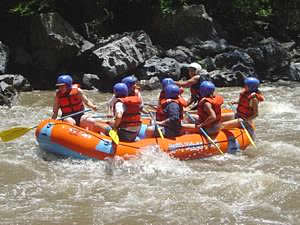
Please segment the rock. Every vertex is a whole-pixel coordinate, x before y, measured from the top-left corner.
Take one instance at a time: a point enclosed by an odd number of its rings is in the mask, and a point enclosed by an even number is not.
[[[181,67],[179,63],[174,59],[170,58],[162,58],[164,59],[155,56],[145,62],[144,66],[138,70],[138,74],[141,80],[142,79],[149,79],[154,76],[158,77],[161,79],[168,77],[172,78],[176,80],[180,78],[181,70],[180,72]]]
[[[161,86],[160,79],[157,77],[153,77],[148,80],[140,80],[139,82],[139,86],[140,86],[142,90],[152,90],[161,88]]]

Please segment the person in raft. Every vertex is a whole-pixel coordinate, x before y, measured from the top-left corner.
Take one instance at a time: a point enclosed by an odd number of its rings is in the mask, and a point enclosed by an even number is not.
[[[198,104],[197,109],[197,114],[195,118],[196,123],[190,124],[183,124],[183,130],[187,133],[198,133],[202,134],[200,128],[203,128],[205,132],[209,135],[214,135],[218,133],[221,127],[221,107],[224,102],[224,98],[222,96],[215,93],[215,86],[212,82],[208,81],[203,81],[199,87],[199,92],[201,99]]]
[[[57,119],[59,109],[61,110],[62,116],[66,116],[74,113],[79,112],[84,110],[84,104],[89,107],[96,111],[97,107],[87,98],[77,84],[73,84],[73,80],[71,76],[64,74],[65,75],[60,75],[57,79],[56,85],[58,89],[56,93],[53,106],[53,110],[52,119]],[[81,122],[86,117],[82,113],[65,119],[63,120],[69,123],[80,126]]]
[[[186,88],[190,88],[191,95],[189,101],[188,99],[187,105],[190,106],[191,110],[195,105],[196,107],[200,98],[198,89],[201,83],[204,81],[209,79],[208,77],[203,75],[203,73],[207,74],[207,71],[203,69],[202,68],[199,64],[194,62],[194,63],[189,64],[188,69],[188,71],[189,79],[185,81],[175,81],[175,84],[181,87]]]
[[[165,94],[165,98],[163,98],[160,102],[161,112],[160,117],[160,121],[157,121],[157,125],[163,126],[162,131],[163,135],[168,138],[172,138],[181,135],[181,122],[183,118],[184,107],[186,107],[187,103],[184,98],[180,96],[180,89],[177,85],[173,84],[168,84],[165,88],[164,90]],[[159,133],[156,131],[155,127],[152,127],[153,137],[159,137]]]
[[[166,96],[165,91],[166,87],[171,84],[175,84],[174,80],[171,78],[164,78],[162,81],[162,89],[159,95],[158,104],[159,105],[155,108],[156,110],[156,119],[157,121],[161,121],[164,120],[165,116],[165,112],[162,110],[164,110],[163,103],[165,103],[166,100]],[[184,91],[183,88],[180,88],[179,93],[179,94],[182,99],[181,95]]]
[[[258,106],[260,102],[264,101],[264,97],[262,93],[258,88],[260,84],[260,82],[257,78],[253,77],[248,77],[244,79],[244,86],[240,94],[238,102],[233,102],[230,104],[237,104],[237,111],[235,114],[234,112],[224,113],[222,116],[224,122],[222,124],[224,128],[232,128],[236,127],[240,128],[242,121],[246,127],[250,129],[251,133],[253,133],[253,121],[258,115]]]
[[[145,138],[146,136],[147,125],[142,124],[141,121],[140,111],[141,99],[138,95],[128,96],[128,88],[126,84],[122,83],[118,83],[114,85],[113,89],[116,99],[115,103],[113,107],[113,111],[114,119],[107,121],[96,121],[94,127],[94,131],[103,133],[108,136],[110,130],[112,129],[116,130],[119,137],[120,141],[131,142],[141,139]]]
[[[136,96],[139,98],[140,98],[141,103],[140,106],[142,112],[143,106],[143,99],[141,94],[140,89],[137,85],[137,79],[135,76],[131,75],[129,76],[125,76],[127,77],[123,78],[121,82],[125,84],[127,84],[126,85],[128,89],[128,96]],[[110,100],[109,100],[107,104],[108,104],[108,108],[109,114],[112,114],[113,110],[113,108],[117,100],[116,96],[114,94]]]

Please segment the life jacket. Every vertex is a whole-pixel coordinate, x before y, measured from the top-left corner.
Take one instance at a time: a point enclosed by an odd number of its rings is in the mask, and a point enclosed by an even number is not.
[[[187,101],[186,103],[185,99],[180,96],[176,99],[168,99],[164,98],[160,100],[160,104],[157,109],[156,116],[156,120],[158,121],[162,121],[166,119],[167,119],[167,115],[165,114],[164,110],[169,103],[174,102],[178,104],[180,108],[180,120],[184,119],[183,118],[183,108],[187,106]]]
[[[126,107],[126,109],[124,113],[123,114],[121,122],[119,127],[121,128],[125,127],[134,126],[139,126],[141,123],[140,108],[141,100],[138,96],[134,95],[135,96],[129,96],[121,98],[117,98],[117,100],[115,104],[118,102],[122,102]]]
[[[202,98],[200,102],[198,104],[198,114],[200,123],[206,120],[209,115],[207,113],[203,108],[204,103],[208,102],[211,104],[214,111],[216,115],[216,121],[213,122],[213,123],[206,126],[205,127],[205,128],[209,128],[210,127],[217,123],[219,123],[221,119],[221,106],[224,102],[224,98],[223,97],[219,95],[216,95],[212,97],[206,97]]]
[[[260,91],[251,93],[244,90],[240,94],[239,101],[237,109],[237,112],[238,116],[244,119],[246,119],[252,116],[253,114],[253,109],[254,108],[250,107],[250,100],[254,98],[257,98],[259,102],[260,102],[264,101],[264,97]]]
[[[81,97],[78,90],[79,86],[80,85],[74,84],[71,88],[70,90],[63,94],[58,91],[57,91],[56,95],[58,99],[58,103],[62,112],[63,117],[64,116],[67,115],[84,110],[84,105]]]

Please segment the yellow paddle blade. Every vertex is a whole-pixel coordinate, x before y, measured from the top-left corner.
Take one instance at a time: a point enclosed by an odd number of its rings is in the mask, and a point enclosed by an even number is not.
[[[111,137],[113,142],[118,145],[119,143],[119,137],[116,131],[112,129],[109,131],[109,136]]]
[[[244,125],[242,121],[241,124],[241,125],[243,129],[244,129],[246,134],[249,139],[251,144],[257,149],[257,147],[252,138],[248,131]]]
[[[24,127],[15,127],[17,128],[13,128],[6,130],[0,132],[0,138],[1,138],[3,142],[7,142],[15,139],[22,136],[28,132],[35,127],[28,128]]]
[[[164,139],[164,137],[160,128],[157,124],[156,127],[161,138]]]

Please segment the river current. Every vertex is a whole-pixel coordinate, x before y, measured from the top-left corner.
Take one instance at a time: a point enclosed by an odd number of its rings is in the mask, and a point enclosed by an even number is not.
[[[256,120],[256,149],[250,145],[245,152],[215,156],[199,160],[181,161],[173,159],[153,147],[149,147],[139,158],[127,161],[116,159],[110,162],[88,160],[84,161],[67,159],[59,159],[40,150],[35,140],[34,130],[13,141],[4,143],[0,141],[0,225],[86,225],[117,224],[132,225],[151,224],[156,225],[165,224],[184,225],[209,224],[213,225],[226,224],[256,225],[254,224],[295,225],[300,224],[300,100],[300,84],[287,82],[280,84],[263,84],[261,88],[267,100],[260,105],[259,116]],[[20,94],[12,108],[0,105],[0,130],[20,126],[31,127],[37,125],[41,120],[51,116],[54,91],[35,91]],[[99,112],[105,113],[105,103],[112,95],[91,91],[85,91],[86,95],[94,101],[100,108]],[[219,88],[218,92],[224,96],[226,102],[237,100],[240,88]],[[158,95],[158,91],[143,91],[144,102],[155,103]]]

